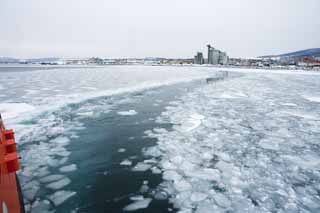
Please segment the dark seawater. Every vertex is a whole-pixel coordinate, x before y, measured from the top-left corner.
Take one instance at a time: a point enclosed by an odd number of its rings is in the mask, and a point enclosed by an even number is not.
[[[86,101],[78,104],[69,105],[52,114],[59,117],[65,122],[72,121],[74,118],[83,123],[85,128],[77,131],[78,138],[71,139],[71,143],[66,147],[71,153],[69,157],[68,164],[77,164],[77,170],[66,175],[73,181],[68,185],[60,190],[66,190],[75,191],[77,194],[67,200],[62,204],[58,206],[52,205],[55,212],[122,212],[124,207],[134,202],[128,198],[137,195],[142,195],[146,198],[153,198],[152,193],[162,181],[162,174],[153,174],[150,170],[143,172],[131,171],[132,167],[137,163],[147,159],[143,154],[142,150],[147,147],[156,146],[156,139],[149,138],[145,137],[144,131],[157,127],[170,128],[170,124],[163,125],[157,124],[155,120],[168,104],[168,102],[202,84],[206,84],[206,79],[199,81],[195,81],[188,83],[182,83],[171,86],[167,86],[138,92],[109,97],[104,97]],[[112,107],[108,113],[102,113],[96,117],[86,117],[80,118],[74,111],[84,105],[101,105],[102,101],[106,107]],[[159,200],[153,199],[148,207],[134,212],[150,212],[154,213],[173,212],[178,211],[166,200]],[[52,194],[55,191],[44,187],[40,189],[37,196],[43,199],[47,199],[48,194]],[[118,111],[136,110],[137,114],[128,116],[118,115]],[[144,181],[148,181],[148,191],[141,193],[140,189]],[[132,166],[121,166],[120,162],[129,158],[132,162]],[[121,148],[127,149],[125,152],[117,152]],[[56,172],[54,168],[50,170],[53,174]],[[20,148],[23,149],[31,144],[28,144]]]
[[[133,101],[133,103],[119,105],[109,113],[103,114],[98,118],[83,120],[86,129],[79,133],[80,138],[76,142],[71,144],[69,149],[72,153],[69,160],[78,165],[78,170],[71,178],[73,182],[67,187],[79,192],[76,196],[57,208],[57,212],[64,212],[68,210],[77,209],[77,212],[122,212],[123,207],[132,203],[128,196],[139,195],[144,195],[149,198],[151,191],[157,187],[162,181],[161,174],[154,174],[149,170],[145,172],[134,172],[130,170],[136,163],[145,160],[142,151],[143,148],[156,145],[155,139],[145,138],[144,131],[160,126],[153,121],[163,110],[164,107],[177,96],[196,86],[200,82],[194,82],[187,84],[181,84],[132,94],[128,94]],[[135,211],[138,212],[151,212],[155,213],[170,212],[168,208],[174,209],[167,200],[161,201],[153,199],[148,208]],[[115,113],[118,111],[127,111],[133,109],[139,114],[130,116],[122,116]],[[131,167],[120,166],[120,162],[129,157],[133,163]],[[144,180],[148,181],[149,191],[144,193],[139,192]],[[122,96],[114,98],[109,98],[116,103]],[[125,148],[127,152],[121,153],[117,152],[121,148]],[[153,105],[158,100],[162,100],[162,104]],[[168,125],[163,128],[171,127]]]

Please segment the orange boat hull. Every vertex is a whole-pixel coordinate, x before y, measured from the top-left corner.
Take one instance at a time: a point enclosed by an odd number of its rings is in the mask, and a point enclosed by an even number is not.
[[[6,130],[4,126],[0,114],[0,213],[20,213],[24,212],[24,206],[19,183],[16,174],[16,172],[19,168],[18,156],[16,151],[16,147],[13,130]]]

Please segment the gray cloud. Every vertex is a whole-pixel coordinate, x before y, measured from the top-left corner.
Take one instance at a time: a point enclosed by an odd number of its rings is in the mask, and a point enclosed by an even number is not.
[[[320,47],[320,0],[314,0],[223,0],[119,0],[113,1],[107,0],[0,0],[0,55],[7,56],[30,57],[56,56],[69,57],[86,57],[90,56],[111,57],[138,57],[153,56],[176,57],[191,57],[197,50],[205,50],[206,43],[212,43],[217,47],[228,52],[232,56],[253,56],[277,53],[307,48]]]

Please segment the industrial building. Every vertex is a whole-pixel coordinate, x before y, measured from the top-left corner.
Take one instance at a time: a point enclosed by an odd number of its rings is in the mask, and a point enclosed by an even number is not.
[[[209,44],[207,45],[208,51],[207,49],[208,53],[207,60],[207,64],[218,65],[216,64],[224,65],[228,64],[228,57],[226,53],[214,48]]]
[[[219,56],[219,60],[218,63],[222,65],[224,65],[228,64],[228,61],[229,59],[226,52],[220,52]]]
[[[195,55],[194,60],[194,64],[201,64],[199,65],[204,64],[204,60],[203,53],[201,52],[199,52]]]

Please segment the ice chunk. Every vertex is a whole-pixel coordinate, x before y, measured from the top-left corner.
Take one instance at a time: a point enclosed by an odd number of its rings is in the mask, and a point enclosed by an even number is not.
[[[181,179],[183,177],[174,170],[167,170],[165,171],[164,171],[163,175],[163,179],[168,180],[172,180],[177,181]]]
[[[61,136],[59,137],[58,137],[54,139],[50,140],[50,143],[67,144],[70,142],[70,139],[66,137],[62,136]]]
[[[191,177],[197,178],[205,180],[218,181],[220,181],[220,173],[217,169],[205,168],[204,169],[196,171],[186,171],[186,174]]]
[[[193,192],[190,198],[191,201],[196,202],[202,201],[206,199],[208,196],[207,194],[199,192]]]
[[[56,181],[61,179],[65,177],[64,175],[50,175],[45,177],[44,177],[40,179],[40,182],[45,183]]]
[[[41,188],[37,185],[32,186],[34,187],[24,190],[23,189],[23,194],[26,199],[30,201],[34,200],[35,196],[39,190]]]
[[[231,204],[230,200],[224,195],[220,193],[219,193],[215,195],[214,198],[214,199],[218,205],[225,208],[230,206]]]
[[[294,107],[298,105],[297,104],[291,103],[283,103],[280,105],[286,106],[290,106]]]
[[[225,93],[225,92],[221,94],[220,97],[216,97],[218,98],[231,99],[237,98],[237,97],[231,94]]]
[[[26,103],[0,103],[0,111],[4,119],[14,118],[21,114],[21,113],[25,113],[31,111],[35,109],[35,107]]]
[[[60,165],[64,164],[68,161],[68,157],[63,157],[59,162]]]
[[[135,115],[138,113],[134,110],[131,110],[127,111],[123,111],[117,112],[117,114],[125,116]]]
[[[51,206],[50,202],[48,200],[38,201],[39,200],[35,201],[32,205],[32,213],[40,213],[51,212],[49,211],[51,207]]]
[[[180,129],[180,131],[185,132],[189,132],[195,129],[201,125],[201,120],[195,119],[190,119],[188,120],[181,125],[178,129]]]
[[[144,151],[144,154],[148,156],[158,157],[161,156],[161,150],[158,148],[160,147],[154,146],[152,147],[151,147]]]
[[[69,164],[71,165],[64,166],[59,169],[60,172],[71,172],[77,170],[77,166],[74,164]]]
[[[62,191],[58,191],[53,194],[49,196],[49,199],[56,205],[54,206],[58,206],[60,205],[67,200],[73,196],[76,195],[76,192],[71,191],[61,190]]]
[[[220,161],[216,164],[216,168],[220,170],[223,174],[228,173],[228,174],[232,174],[234,170],[234,166],[232,164],[224,162],[225,161]]]
[[[146,171],[152,167],[152,165],[140,162],[138,163],[133,167],[132,171],[137,171],[142,172]]]
[[[152,200],[151,198],[145,198],[144,200],[140,200],[128,205],[122,209],[125,211],[135,211],[139,209],[142,209],[147,208]]]
[[[211,213],[218,212],[220,211],[216,208],[215,207],[212,203],[206,203],[199,205],[196,210],[195,213]],[[222,212],[225,212],[223,211],[219,210]]]
[[[49,174],[51,172],[48,171],[48,167],[42,167],[41,169],[40,167],[36,173],[36,176],[41,177],[42,177]]]
[[[157,160],[153,159],[146,159],[148,160],[144,160],[143,162],[149,164],[153,164],[157,163]]]
[[[203,115],[196,113],[192,114],[189,116],[193,119],[198,120],[203,120],[205,117]]]
[[[119,151],[117,152],[122,153],[126,151],[126,149],[122,148],[121,148],[117,150]]]
[[[183,179],[179,179],[181,180],[175,180],[174,183],[175,189],[178,191],[185,191],[190,190],[192,189],[192,185],[187,181]]]
[[[320,102],[320,95],[319,97],[317,96],[304,96],[304,98],[311,102]]]
[[[86,112],[82,112],[76,113],[81,116],[88,117],[92,116],[94,113],[93,111],[90,111]]]
[[[162,171],[158,168],[156,167],[152,167],[151,170],[153,174],[161,174]]]
[[[120,164],[120,165],[125,166],[131,166],[132,164],[132,162],[130,160],[127,159],[123,160]]]
[[[168,196],[168,194],[167,193],[163,191],[159,191],[158,193],[157,191],[154,195],[154,198],[157,200],[167,200]]]
[[[69,178],[65,177],[65,178],[59,180],[55,182],[49,183],[51,184],[46,185],[47,188],[50,188],[55,190],[60,189],[66,186],[71,183],[71,180]]]
[[[138,201],[144,200],[144,197],[141,195],[137,196],[133,196],[129,198],[131,199],[129,200]]]

